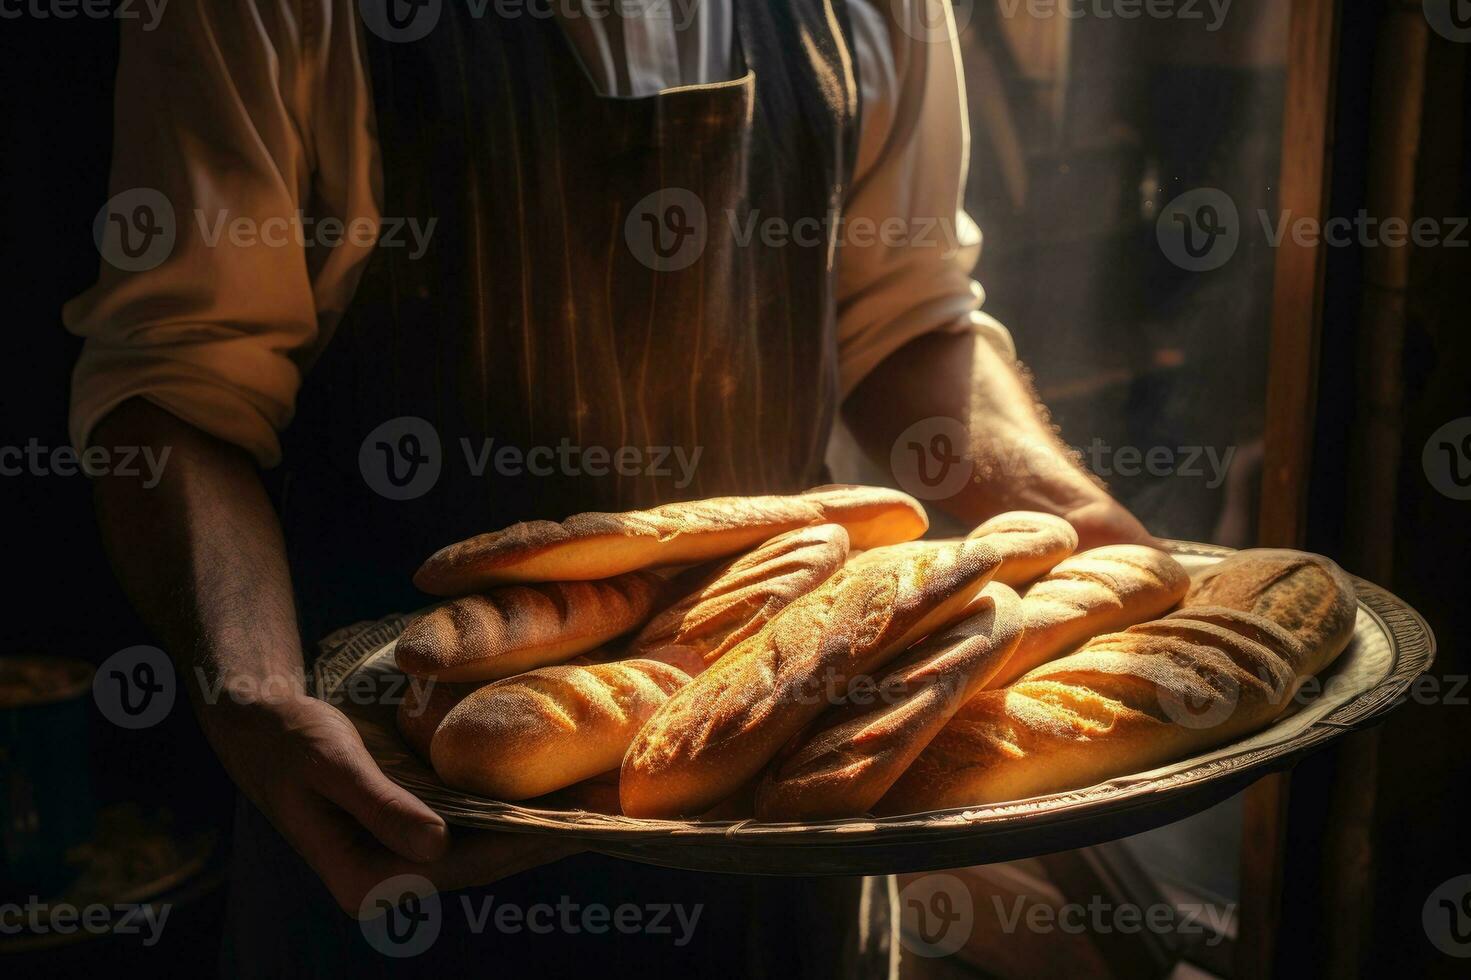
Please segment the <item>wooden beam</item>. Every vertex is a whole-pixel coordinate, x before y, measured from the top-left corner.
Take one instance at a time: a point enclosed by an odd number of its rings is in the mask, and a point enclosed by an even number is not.
[[[1321,240],[1302,245],[1285,235],[1276,255],[1267,383],[1259,541],[1267,546],[1296,547],[1303,544],[1315,415],[1325,250]],[[1327,209],[1336,71],[1338,0],[1293,0],[1287,43],[1287,67],[1278,207],[1294,219],[1324,220]],[[1275,925],[1281,896],[1288,776],[1274,773],[1245,791],[1242,841],[1240,931],[1235,974],[1241,977],[1270,977],[1277,940]]]
[[[1302,244],[1285,235],[1276,254],[1266,397],[1265,453],[1259,538],[1264,545],[1291,547],[1302,545],[1314,416],[1325,246],[1320,239]],[[1288,39],[1287,69],[1278,208],[1293,218],[1322,222],[1326,217],[1335,79],[1337,0],[1293,0]]]

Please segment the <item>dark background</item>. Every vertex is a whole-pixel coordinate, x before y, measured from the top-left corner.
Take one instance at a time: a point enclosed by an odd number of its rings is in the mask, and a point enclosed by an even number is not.
[[[0,445],[65,445],[69,374],[80,344],[60,326],[60,305],[92,282],[98,261],[89,228],[105,198],[116,52],[115,24],[78,17],[68,21],[0,20],[0,119],[3,123],[3,238],[0,243],[8,327],[0,338]],[[1463,637],[1471,626],[1465,569],[1471,544],[1471,506],[1434,493],[1420,469],[1420,451],[1431,432],[1450,419],[1471,414],[1471,302],[1471,250],[1440,249],[1420,262],[1406,354],[1406,418],[1398,513],[1378,517],[1396,521],[1399,544],[1393,589],[1417,607],[1436,629],[1441,649],[1434,670],[1447,692],[1471,670]],[[1420,974],[1465,975],[1427,942],[1420,920],[1424,898],[1444,879],[1471,872],[1465,803],[1471,690],[1462,687],[1459,703],[1407,704],[1381,728],[1380,781],[1374,813],[1374,918],[1366,974],[1396,967]],[[116,650],[151,640],[117,589],[100,548],[84,477],[0,477],[0,512],[5,519],[4,653],[48,653],[100,661]],[[187,711],[178,709],[164,725],[127,734],[94,717],[94,779],[102,800],[140,799],[160,808],[181,827],[225,824],[229,792]],[[1330,249],[1311,548],[1336,555],[1350,537],[1342,489],[1349,467],[1345,433],[1364,420],[1355,393],[1361,255]],[[1364,197],[1368,92],[1376,27],[1372,4],[1346,4],[1333,191],[1334,213],[1352,214]],[[1436,214],[1468,214],[1465,73],[1448,70],[1433,82],[1456,90],[1440,92],[1426,130],[1458,143],[1424,184],[1441,189]],[[193,914],[196,927],[169,928],[160,947],[143,953],[112,941],[105,965],[123,967],[128,959],[163,973],[173,966],[210,969],[219,895],[176,913],[180,927]],[[1286,942],[1313,935],[1322,909],[1298,906],[1282,910]],[[1304,765],[1293,792],[1314,793],[1333,777],[1332,757]],[[1285,956],[1294,973],[1313,974],[1317,950],[1303,941]],[[1296,827],[1290,846],[1312,850],[1318,840],[1313,827]],[[1434,38],[1442,64],[1458,57]],[[65,955],[52,961],[58,970],[81,963]]]

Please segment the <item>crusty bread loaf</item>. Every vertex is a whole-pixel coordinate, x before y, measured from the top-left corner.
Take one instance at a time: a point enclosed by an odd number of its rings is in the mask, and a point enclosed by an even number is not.
[[[1002,564],[993,580],[1016,587],[1037,579],[1074,552],[1078,545],[1078,534],[1071,524],[1061,517],[1039,512],[1016,511],[1000,514],[986,521],[972,531],[968,537],[984,540],[996,550],[1002,559]]]
[[[560,523],[545,521],[523,523],[447,546],[430,557],[415,574],[415,585],[434,595],[460,595],[504,583],[600,579],[645,567],[692,564],[738,554],[784,531],[829,522],[845,526],[855,550],[916,539],[929,527],[923,508],[914,499],[898,491],[862,486],[827,486],[788,496],[726,497],[663,505],[646,511],[577,514]]]
[[[695,677],[760,628],[786,605],[820,585],[841,567],[847,555],[848,535],[841,525],[825,524],[780,534],[754,550],[719,567],[683,599],[653,618],[630,644],[627,655],[669,662]]]
[[[1252,612],[1270,619],[1297,635],[1310,651],[1318,651],[1325,663],[1308,663],[1306,673],[1314,674],[1340,653],[1352,636],[1358,611],[1353,583],[1338,565],[1324,556],[1286,549],[1252,549],[1238,553],[1201,571],[1195,578],[1181,607],[1188,608],[1202,605],[1227,607]]]
[[[634,572],[604,580],[546,583],[498,588],[482,595],[467,596],[442,604],[409,623],[395,646],[397,665],[408,674],[455,682],[497,680],[538,667],[563,662],[644,624],[655,608],[664,589],[664,578],[649,572]]]
[[[437,729],[431,745],[431,760],[436,773],[449,786],[501,800],[521,800],[549,793],[616,768],[635,733],[671,693],[689,681],[685,673],[666,664],[642,660],[630,660],[587,666],[557,666],[543,668],[478,688],[452,709]]]
[[[670,817],[704,812],[756,775],[793,735],[845,691],[850,678],[872,673],[914,642],[955,618],[983,587],[1001,561],[993,549],[978,540],[944,544],[917,542],[872,549],[853,559],[818,588],[790,604],[753,637],[747,639],[668,701],[639,733],[623,762],[620,791],[625,814],[641,817]]]
[[[1147,770],[1232,741],[1266,726],[1289,705],[1292,693],[1314,664],[1325,665],[1337,654],[1305,647],[1298,636],[1260,615],[1222,607],[1196,607],[1090,641],[1074,654],[1040,666],[1010,687],[982,692],[963,707],[880,802],[880,813],[904,813],[1015,800],[1088,786],[1104,780]]]
[[[765,774],[756,795],[755,816],[767,821],[805,821],[857,816],[870,810],[963,704],[973,696],[1002,663],[1023,634],[1019,597],[1009,586],[992,581],[969,608],[967,618],[932,635],[903,654],[871,685],[850,684],[846,702],[827,711],[792,741]]]
[[[396,709],[396,726],[401,735],[418,756],[427,762],[430,758],[430,747],[434,733],[449,711],[479,686],[475,684],[457,684],[409,676],[402,699]]]
[[[1110,545],[1091,550],[1064,560],[1028,589],[1021,600],[1026,632],[1010,658],[988,682],[987,687],[1004,687],[1036,667],[1070,651],[1092,637],[1158,617],[1179,603],[1191,582],[1186,571],[1175,559],[1158,549],[1137,545]]]

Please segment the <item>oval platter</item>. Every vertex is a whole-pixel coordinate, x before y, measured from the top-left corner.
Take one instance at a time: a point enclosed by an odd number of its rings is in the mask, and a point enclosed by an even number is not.
[[[1400,702],[1414,679],[1431,666],[1435,639],[1422,617],[1400,599],[1374,584],[1354,578],[1360,607],[1354,638],[1343,654],[1271,727],[1243,740],[1161,768],[1062,793],[999,804],[890,817],[804,823],[647,820],[577,810],[540,808],[482,798],[446,787],[397,735],[394,710],[409,682],[395,667],[392,647],[410,616],[398,615],[341,630],[324,640],[313,678],[317,695],[343,709],[386,774],[417,795],[452,824],[493,831],[558,835],[581,840],[591,850],[640,862],[689,870],[771,875],[841,875],[915,872],[993,863],[1086,846],[1146,831],[1194,814],[1238,792],[1267,773],[1283,769],[1348,732],[1376,723]],[[1165,545],[1192,573],[1231,554],[1230,549],[1173,540]]]

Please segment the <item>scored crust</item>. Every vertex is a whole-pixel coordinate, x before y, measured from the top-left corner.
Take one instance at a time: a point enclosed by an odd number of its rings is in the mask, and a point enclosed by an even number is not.
[[[1022,609],[1027,631],[1007,662],[988,683],[987,687],[1003,687],[1034,668],[1072,650],[1093,637],[1160,616],[1179,602],[1191,583],[1187,571],[1172,557],[1159,549],[1138,545],[1109,545],[1069,557],[1036,582],[1023,594]]]
[[[1238,553],[1199,572],[1182,605],[1182,609],[1203,605],[1231,607],[1262,615],[1296,634],[1315,658],[1304,666],[1306,674],[1321,670],[1346,647],[1353,633],[1358,608],[1352,581],[1334,561],[1319,555],[1287,549],[1250,549]]]
[[[1002,565],[994,577],[995,581],[1015,587],[1035,580],[1074,552],[1079,542],[1077,532],[1069,522],[1058,516],[1039,512],[1014,511],[1000,514],[984,522],[969,534],[969,538],[986,540],[1002,557]]]
[[[543,795],[615,769],[639,727],[675,691],[688,682],[688,676],[674,666],[645,660],[628,660],[595,665],[546,667],[478,688],[445,716],[434,735],[430,754],[436,773],[451,787],[503,800],[520,800]]]
[[[665,580],[655,573],[635,572],[600,581],[540,583],[499,588],[482,595],[465,596],[437,606],[408,624],[395,646],[395,661],[406,674],[456,682],[497,680],[542,666],[563,662],[640,626],[654,610],[665,588]]]
[[[650,620],[628,647],[628,655],[669,662],[696,676],[754,633],[784,607],[828,579],[843,564],[848,552],[848,534],[841,525],[826,524],[779,534],[756,549],[716,569],[686,597]]]
[[[978,594],[1000,563],[999,555],[982,541],[949,543],[916,542],[872,549],[853,559],[818,588],[794,602],[667,702],[639,733],[623,762],[621,792],[624,812],[631,816],[669,817],[698,814],[726,798],[757,773],[801,727],[815,718],[851,678],[873,672],[914,642],[954,619]]]
[[[1020,599],[1009,586],[992,580],[967,611],[967,618],[934,634],[905,653],[871,685],[849,688],[848,701],[828,710],[790,743],[769,769],[756,794],[755,812],[758,819],[808,821],[857,816],[869,811],[955,713],[981,687],[1023,635]]]
[[[918,501],[898,491],[871,487],[834,485],[786,496],[723,497],[663,505],[648,510],[619,513],[580,513],[560,522],[530,521],[452,544],[431,555],[414,575],[415,586],[430,594],[457,595],[505,583],[599,579],[646,567],[696,563],[726,557],[748,549],[783,531],[827,522],[845,526],[854,550],[913,540],[928,530],[928,521]]]
[[[1227,742],[1264,727],[1287,708],[1300,676],[1295,667],[1309,659],[1300,641],[1287,630],[1252,612],[1205,606],[1094,639],[1076,653],[1041,666],[1010,687],[985,691],[963,706],[880,802],[877,812],[893,814],[1002,802],[1085,787],[1107,779],[1147,770]]]

